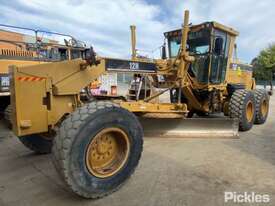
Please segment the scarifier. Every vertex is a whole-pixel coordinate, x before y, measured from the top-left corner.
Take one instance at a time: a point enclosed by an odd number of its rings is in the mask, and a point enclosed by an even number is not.
[[[269,96],[265,90],[256,90],[251,68],[241,69],[232,60],[235,39],[238,34],[235,30],[215,22],[207,22],[197,25],[189,25],[189,12],[185,11],[184,23],[181,29],[164,33],[165,43],[162,49],[162,59],[153,60],[137,56],[136,45],[135,27],[132,25],[132,60],[127,60],[101,57],[97,56],[92,48],[86,51],[85,59],[81,59],[22,67],[10,66],[11,88],[11,96],[13,131],[26,146],[38,153],[48,153],[52,151],[53,161],[60,175],[71,190],[82,197],[89,198],[99,198],[114,192],[127,180],[134,171],[141,156],[143,144],[143,129],[138,118],[145,118],[142,123],[147,127],[151,124],[149,120],[153,118],[158,127],[168,126],[172,135],[181,136],[215,136],[237,136],[237,129],[244,131],[249,130],[254,123],[261,124],[265,122],[267,118],[269,105]],[[99,101],[89,100],[85,102],[80,100],[80,90],[106,72],[114,72],[131,73],[137,75],[140,80],[135,92],[130,94],[132,98],[128,100],[120,99]],[[158,97],[166,92],[170,92],[170,102],[157,102]],[[184,119],[191,118],[194,114],[205,117],[201,119],[192,118],[187,124]]]

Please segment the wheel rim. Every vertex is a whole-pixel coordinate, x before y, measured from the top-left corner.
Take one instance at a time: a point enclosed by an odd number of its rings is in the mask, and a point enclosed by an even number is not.
[[[268,109],[268,105],[266,100],[264,99],[261,105],[261,112],[262,116],[266,116]]]
[[[129,154],[130,146],[129,139],[125,132],[118,128],[106,128],[99,132],[93,139],[88,146],[86,153],[86,165],[90,173],[97,177],[104,178],[109,177],[117,173],[125,164],[128,158]]]
[[[246,106],[246,117],[249,123],[250,122],[253,120],[254,112],[254,107],[252,101],[248,101],[247,105]]]

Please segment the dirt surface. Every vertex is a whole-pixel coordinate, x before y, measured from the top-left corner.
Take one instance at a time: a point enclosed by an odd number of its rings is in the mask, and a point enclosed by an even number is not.
[[[255,125],[251,131],[244,133],[240,133],[240,139],[181,139],[145,138],[143,157],[135,173],[125,186],[110,196],[97,200],[88,200],[82,199],[67,191],[60,180],[50,160],[50,155],[35,155],[21,144],[1,122],[0,127],[0,206],[17,205],[28,205],[35,206],[54,205],[75,206],[79,205],[106,206],[136,205],[165,206],[169,205],[192,206],[239,205],[275,205],[275,99],[273,96],[270,107],[269,120],[263,125]],[[250,203],[224,203],[224,191],[247,192],[254,192],[258,194],[268,194],[271,199],[270,204]]]

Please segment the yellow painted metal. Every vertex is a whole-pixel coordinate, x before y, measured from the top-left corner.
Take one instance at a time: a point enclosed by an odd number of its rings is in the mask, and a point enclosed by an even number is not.
[[[180,61],[178,71],[177,78],[181,79],[180,84],[182,85],[186,82],[187,68],[187,64],[192,61],[190,61],[190,57],[186,51],[187,39],[188,34],[189,30],[189,24],[188,26],[189,20],[189,12],[187,9],[184,13],[184,23],[182,27],[182,35],[180,53]]]
[[[120,102],[120,106],[132,112],[151,113],[188,113],[187,106],[186,104],[180,104],[182,103],[177,104],[165,103],[149,103],[142,101],[135,101],[131,102]]]
[[[267,115],[268,109],[268,103],[266,99],[265,98],[261,104],[261,108],[260,106],[261,110],[261,114],[265,117]]]
[[[222,30],[229,34],[233,36],[238,36],[239,34],[239,32],[232,28],[221,24],[217,22],[213,21],[213,26],[218,29]]]
[[[15,118],[12,118],[14,132],[20,136],[26,134],[30,134],[40,132],[47,132],[48,130],[47,108],[43,103],[42,101],[45,94],[46,86],[46,82],[45,80],[37,82],[19,81],[19,75],[17,72],[13,72],[12,74],[11,91],[17,91],[11,93],[11,99],[12,111],[15,112]],[[16,66],[11,66],[11,71],[16,71],[17,68]]]
[[[92,140],[89,145],[87,149],[85,157],[86,161],[86,165],[89,172],[95,176],[101,178],[106,178],[116,174],[125,164],[128,159],[130,151],[130,141],[128,136],[122,129],[118,128],[105,128],[98,133]]]
[[[255,112],[254,111],[255,109],[252,102],[250,101],[248,101],[246,105],[246,120],[247,118],[248,122],[250,122],[254,119],[253,118]]]
[[[92,80],[97,78],[104,73],[104,59],[99,66],[88,66],[86,70],[81,70],[81,65],[86,61],[79,59],[74,60],[30,66],[21,67],[11,66],[10,69],[10,73],[12,77],[11,88],[11,104],[15,112],[13,120],[13,128],[16,134],[19,136],[36,133],[48,132],[49,128],[54,127],[63,116],[72,112],[77,107],[81,105],[81,103],[78,96],[80,91],[84,86],[89,84]],[[28,81],[36,78],[40,79],[40,81]],[[24,122],[28,122],[30,126],[26,127]]]
[[[36,65],[36,66],[17,67],[16,72],[19,76],[40,77],[45,78],[49,80],[49,85],[46,85],[52,87],[52,92],[56,95],[79,94],[79,92],[83,87],[83,85],[87,85],[91,82],[91,78],[93,79],[97,77],[105,72],[105,62],[103,58],[99,65],[95,66],[88,66],[87,69],[83,70],[80,69],[81,65],[85,63],[85,61],[81,59],[76,59],[72,60],[52,63]]]
[[[237,65],[236,68],[229,68],[227,69],[226,80],[228,83],[237,84],[243,84],[247,90],[252,90],[256,88],[255,80],[253,77],[252,67],[251,65],[241,64],[252,69],[250,70],[245,70],[240,67],[240,63],[239,61],[231,60],[233,61],[229,63],[235,64]]]
[[[8,67],[11,65],[21,66],[32,65],[36,65],[41,63],[45,63],[44,62],[36,61],[18,60],[12,60],[4,59],[0,59],[0,73],[3,73],[7,74],[8,72]]]
[[[132,54],[132,58],[133,60],[136,59],[136,30],[135,32],[136,28],[134,25],[132,25],[130,26],[131,32],[131,40]]]
[[[175,138],[209,138],[238,138],[238,121],[239,120],[235,119],[216,117],[214,118],[198,118],[176,119],[159,119],[141,118],[139,119],[143,128],[145,137],[159,137],[170,138],[168,137]]]

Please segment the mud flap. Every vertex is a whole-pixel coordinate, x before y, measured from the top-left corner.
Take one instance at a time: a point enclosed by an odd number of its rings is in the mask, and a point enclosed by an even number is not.
[[[143,127],[144,131],[144,137],[157,137],[188,138],[239,138],[238,129],[238,119],[233,119],[220,117],[218,118],[201,118],[179,119],[158,119],[140,118],[140,121]]]

